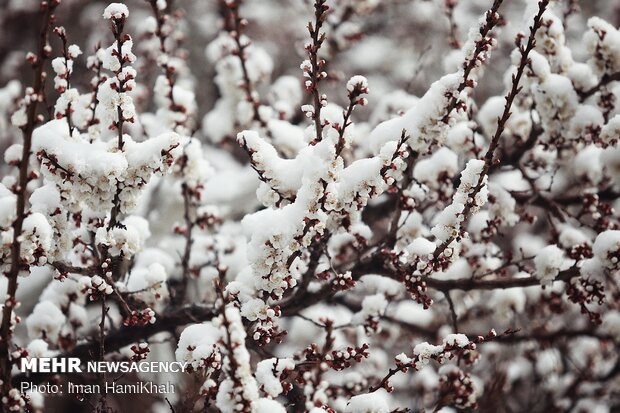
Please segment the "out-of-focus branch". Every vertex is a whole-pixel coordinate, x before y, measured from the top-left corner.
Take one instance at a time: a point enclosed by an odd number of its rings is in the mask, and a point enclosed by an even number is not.
[[[577,91],[581,101],[584,101],[596,93],[604,87],[611,83],[615,81],[620,81],[620,71],[610,75],[604,75],[598,84],[587,90],[583,91]]]

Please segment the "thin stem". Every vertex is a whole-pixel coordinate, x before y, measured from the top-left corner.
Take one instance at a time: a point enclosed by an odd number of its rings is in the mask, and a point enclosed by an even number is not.
[[[245,42],[242,41],[242,32],[247,22],[240,15],[239,11],[241,4],[241,0],[224,2],[228,15],[227,27],[229,34],[235,42],[237,49],[235,53],[239,59],[242,72],[243,83],[242,87],[246,95],[246,100],[251,104],[253,113],[253,120],[259,123],[260,126],[264,128],[267,127],[267,122],[261,116],[259,110],[260,102],[249,75],[247,64],[247,57],[245,51],[251,44],[249,41]]]
[[[326,0],[316,0],[314,4],[315,14],[315,22],[308,24],[308,29],[311,36],[311,43],[306,46],[311,66],[309,74],[311,84],[310,91],[312,95],[314,109],[312,116],[314,122],[316,134],[316,142],[322,141],[322,134],[323,126],[321,122],[321,109],[323,105],[318,85],[320,81],[324,78],[324,71],[325,61],[319,58],[318,54],[321,47],[326,38],[325,33],[321,31],[329,7],[326,4]]]
[[[105,295],[102,295],[101,300],[101,317],[99,325],[99,351],[98,355],[99,361],[103,361],[105,356],[105,321],[107,313],[106,301],[105,300]],[[99,403],[103,411],[107,411],[107,392],[103,392],[100,396]],[[105,386],[106,378],[105,370],[103,373],[99,373],[100,384]]]

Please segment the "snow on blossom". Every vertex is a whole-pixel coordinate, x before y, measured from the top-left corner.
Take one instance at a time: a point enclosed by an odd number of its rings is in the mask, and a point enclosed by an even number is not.
[[[34,358],[50,357],[52,352],[49,349],[49,344],[45,340],[39,339],[35,339],[28,344],[27,349],[29,357]]]
[[[374,392],[376,393],[361,394],[353,397],[349,400],[345,409],[345,413],[388,413],[390,410],[389,405],[384,394],[381,392]]]
[[[8,229],[14,220],[15,218],[15,211],[16,199],[15,195],[10,191],[2,184],[0,184],[0,227],[3,231]]]
[[[58,307],[49,301],[42,301],[36,305],[31,314],[26,320],[26,324],[28,328],[28,334],[32,339],[41,338],[48,341],[48,342],[55,343],[58,338],[58,335],[63,324],[65,323],[66,317]]]
[[[129,217],[123,221],[122,226],[115,226],[109,229],[102,227],[97,230],[95,238],[96,243],[105,247],[112,256],[123,255],[129,257],[135,255],[142,250],[145,241],[148,234],[148,223],[143,219],[139,217]]]
[[[550,139],[557,138],[561,131],[563,123],[568,122],[576,114],[578,103],[578,97],[572,86],[571,80],[564,76],[557,74],[551,74],[535,88],[534,93],[537,109],[546,128],[545,132]]]
[[[550,285],[562,269],[566,268],[566,260],[563,251],[555,245],[548,245],[540,250],[534,259],[534,262],[536,270],[536,277],[540,280],[543,285]]]
[[[388,303],[386,299],[384,294],[376,294],[374,295],[366,296],[362,303],[362,314],[367,317],[375,317],[380,316],[384,313]]]
[[[127,7],[124,3],[110,3],[105,9],[102,16],[106,19],[115,19],[126,18],[130,15]]]
[[[419,181],[425,183],[431,187],[435,187],[439,184],[441,179],[445,179],[445,177],[453,176],[457,172],[458,164],[458,157],[451,149],[444,147],[437,151],[429,158],[423,159],[416,164],[413,171],[413,176]]]
[[[424,342],[416,345],[413,349],[413,354],[418,357],[419,361],[424,365],[428,365],[432,356],[440,354],[443,350],[443,346],[429,344],[429,343]]]
[[[37,213],[33,213],[24,219],[23,224],[22,241],[20,247],[20,259],[29,264],[39,265],[47,263],[47,256],[51,249],[52,245],[52,229],[49,223],[43,214]]]
[[[116,192],[120,189],[120,197],[123,210],[129,211],[135,207],[140,191],[153,175],[166,173],[180,153],[180,137],[174,133],[167,133],[143,142],[135,142],[125,135],[126,145],[124,151],[117,151],[115,142],[89,142],[81,136],[69,136],[64,120],[53,120],[35,130],[33,137],[33,149],[41,159],[43,164],[42,172],[45,178],[55,183],[59,190],[70,195],[73,202],[84,202],[95,211],[107,211],[111,209]]]
[[[484,160],[473,159],[468,162],[465,168],[461,173],[461,180],[456,192],[453,197],[452,203],[445,208],[435,219],[436,223],[431,231],[436,236],[439,241],[446,241],[457,236],[459,232],[463,218],[462,212],[465,210],[466,205],[470,205],[473,212],[477,211],[481,207],[486,203],[488,194],[487,181],[487,175],[480,179],[484,166]]]
[[[599,17],[592,17],[587,22],[589,30],[584,34],[583,39],[589,52],[592,56],[588,62],[597,74],[614,73],[620,70],[620,32],[611,24]]]
[[[245,345],[246,334],[242,322],[241,316],[238,309],[233,306],[229,305],[224,309],[224,314],[217,321],[227,349],[224,356],[225,364],[227,372],[227,376],[221,383],[216,398],[216,405],[223,412],[232,412],[237,410],[237,403],[245,402],[251,404],[259,399],[259,391],[256,379],[252,374],[250,363],[250,355]],[[235,360],[233,365],[231,360]]]
[[[169,294],[166,282],[168,277],[165,268],[160,263],[153,263],[147,267],[140,267],[133,269],[129,275],[129,279],[127,283],[127,290],[135,296],[143,301],[151,307],[157,307],[157,303],[168,298]]]
[[[347,91],[352,92],[355,88],[359,88],[359,89],[368,91],[368,81],[365,77],[360,75],[358,75],[351,77],[348,81],[346,87]]]
[[[470,342],[466,335],[462,334],[450,334],[445,337],[443,341],[444,345],[449,344],[447,345],[463,348],[467,346]]]
[[[251,413],[286,413],[286,410],[284,406],[278,402],[274,400],[265,398],[261,398],[252,403],[252,408]]]
[[[620,231],[616,230],[610,230],[598,234],[592,248],[595,255],[603,264],[606,267],[610,269],[616,269],[619,267],[620,257]]]
[[[280,377],[285,370],[293,370],[295,367],[295,362],[291,359],[267,359],[259,362],[256,366],[255,373],[257,381],[262,390],[268,395],[273,398],[278,397],[284,391],[280,379]]]
[[[203,368],[208,369],[212,369],[217,368],[221,362],[221,355],[217,343],[220,337],[220,330],[211,323],[205,323],[201,324],[193,324],[187,327],[182,331],[175,354],[177,362],[178,361],[191,363],[192,368],[197,369]]]

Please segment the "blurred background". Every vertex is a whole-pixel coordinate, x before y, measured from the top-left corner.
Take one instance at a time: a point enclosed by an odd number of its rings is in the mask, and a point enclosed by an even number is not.
[[[490,0],[334,0],[330,4],[332,11],[326,29],[328,36],[327,58],[332,89],[327,91],[330,100],[341,103],[346,97],[342,86],[352,74],[362,74],[369,78],[371,93],[369,106],[357,116],[368,116],[379,103],[373,96],[382,96],[400,89],[419,97],[431,83],[449,70],[450,60],[456,64],[461,59],[442,59],[466,39],[468,31],[491,4]],[[291,74],[303,81],[299,65],[304,58],[303,45],[308,36],[306,25],[314,13],[309,0],[251,0],[242,5],[241,14],[249,20],[247,35],[270,55],[274,63],[272,79]],[[13,107],[9,103],[19,94],[16,82],[9,87],[11,80],[30,85],[32,75],[25,61],[25,54],[35,48],[39,23],[38,0],[0,0],[0,151],[15,139],[15,130],[6,123]],[[222,28],[223,7],[220,0],[168,0],[166,8],[178,18],[174,24],[182,35],[174,40],[178,42],[177,54],[187,59],[198,105],[198,123],[220,96],[214,80],[214,64],[206,59],[205,49]],[[106,47],[110,41],[110,32],[101,15],[108,2],[85,0],[63,0],[56,14],[56,24],[66,27],[69,43],[77,43],[85,53],[76,61],[72,82],[84,91],[88,90],[88,83],[92,75],[85,67],[87,57],[99,42]],[[499,82],[508,64],[507,55],[512,49],[516,31],[523,21],[523,12],[530,0],[510,0],[502,6],[503,16],[508,24],[500,31],[500,50],[495,52],[482,80],[486,87],[476,89],[478,103],[502,91],[503,87]],[[140,40],[145,32],[145,19],[152,14],[147,0],[127,0],[131,14],[127,29],[137,45],[134,50],[138,56],[138,82],[145,86],[139,100],[142,111],[153,109],[152,88],[159,70],[152,57],[140,47]],[[582,33],[588,16],[602,16],[616,27],[620,22],[620,2],[607,0],[562,0],[557,2],[556,9],[580,7],[582,12],[567,16],[566,26],[568,40],[575,53],[579,55],[578,33]],[[59,54],[60,40],[52,35],[53,58]],[[48,81],[50,102],[54,103],[56,95]],[[202,138],[210,138],[204,128],[198,135]],[[448,13],[450,4],[455,4],[451,20]]]

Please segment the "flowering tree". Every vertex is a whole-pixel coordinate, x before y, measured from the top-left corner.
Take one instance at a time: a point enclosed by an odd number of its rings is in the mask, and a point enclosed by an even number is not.
[[[617,1],[592,2],[537,0],[414,1],[288,0],[193,2],[151,0],[106,4],[76,0],[33,0],[3,5],[0,84],[0,128],[5,162],[0,165],[0,261],[3,274],[0,337],[0,378],[2,411],[147,411],[280,412],[531,411],[610,412],[620,408],[620,177],[620,31],[604,18],[620,6]],[[43,357],[78,357],[84,360],[174,360],[187,363],[188,372],[169,376],[80,374],[81,384],[146,380],[175,383],[176,393],[130,397],[106,393],[50,394],[23,390],[22,383],[68,383],[70,375],[19,372],[20,361]],[[19,19],[40,24],[35,51],[10,28]],[[32,69],[33,82],[13,70],[20,55]],[[206,47],[207,66],[192,52]]]

